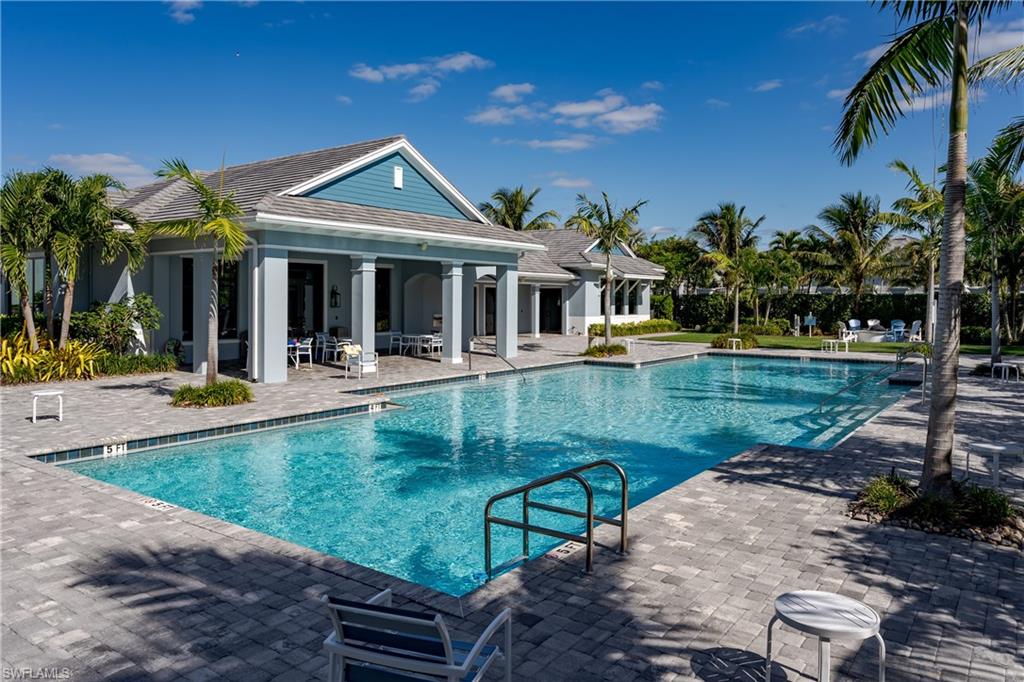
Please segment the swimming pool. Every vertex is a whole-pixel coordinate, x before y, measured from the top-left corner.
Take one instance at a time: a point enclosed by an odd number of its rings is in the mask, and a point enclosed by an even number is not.
[[[904,392],[873,378],[843,394],[819,414],[818,402],[881,367],[873,364],[709,356],[636,370],[587,366],[498,378],[392,396],[404,409],[170,448],[123,457],[67,464],[74,471],[458,596],[483,584],[483,506],[490,495],[574,465],[606,457],[621,463],[630,477],[631,506],[638,504],[758,442],[828,448]],[[610,513],[617,506],[617,488],[612,477],[593,472],[596,512]],[[518,554],[519,530],[495,527],[494,557],[497,564]],[[579,506],[579,490],[568,482],[533,497],[542,501]],[[535,536],[531,545],[537,554],[554,546],[549,538]],[[573,526],[536,512],[532,520],[565,528]],[[495,511],[514,516],[515,500]]]

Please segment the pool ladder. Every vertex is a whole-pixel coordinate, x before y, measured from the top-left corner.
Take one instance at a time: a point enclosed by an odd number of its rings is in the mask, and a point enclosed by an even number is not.
[[[492,496],[486,503],[484,514],[485,564],[487,581],[491,580],[496,574],[529,558],[529,536],[531,532],[583,544],[586,552],[586,573],[593,573],[594,522],[607,524],[620,528],[619,554],[627,553],[628,517],[628,478],[622,467],[610,460],[602,459],[540,478],[518,487],[507,490]],[[594,489],[581,473],[602,467],[611,469],[619,476],[621,500],[619,519],[594,514]],[[585,511],[581,511],[530,500],[530,492],[563,480],[575,480],[585,492]],[[496,567],[492,567],[491,529],[493,523],[522,530],[522,554]],[[586,529],[582,536],[530,523],[529,516],[530,508],[562,514],[586,520]],[[522,494],[522,521],[495,516],[491,511],[496,502]]]

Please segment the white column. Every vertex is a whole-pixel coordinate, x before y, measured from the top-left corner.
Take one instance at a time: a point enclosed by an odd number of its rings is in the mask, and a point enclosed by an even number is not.
[[[513,265],[496,267],[496,343],[498,355],[507,359],[517,356],[518,305],[518,277],[517,266]]]
[[[254,343],[252,355],[258,381],[262,383],[278,383],[287,381],[288,368],[287,345],[288,303],[287,299],[288,279],[288,251],[283,249],[259,249],[256,258],[255,319],[255,333],[250,332],[250,344]]]
[[[474,292],[476,288],[477,271],[475,266],[463,266],[462,287],[462,348],[468,348],[469,340],[476,332],[474,326],[475,310],[474,306],[475,302]]]
[[[352,286],[351,290],[352,304],[352,335],[354,343],[360,345],[363,351],[372,353],[375,349],[375,256],[352,256]]]
[[[462,345],[463,285],[462,281],[463,273],[463,266],[461,262],[442,263],[442,336],[443,342],[442,363],[458,364],[462,362]]]
[[[193,374],[205,374],[207,366],[208,336],[210,293],[210,289],[212,285],[212,253],[204,251],[195,253],[193,257],[193,268],[192,275],[193,279],[192,340],[192,360]]]
[[[540,338],[540,286],[534,283],[531,287],[531,336],[534,338]]]

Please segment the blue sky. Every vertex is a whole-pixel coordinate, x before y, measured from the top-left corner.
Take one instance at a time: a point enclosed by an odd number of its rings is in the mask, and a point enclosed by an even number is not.
[[[686,233],[697,215],[728,199],[767,217],[762,233],[805,226],[843,191],[864,190],[889,203],[900,195],[904,182],[885,167],[895,157],[915,163],[928,178],[946,153],[941,95],[917,103],[915,114],[851,167],[841,167],[830,147],[842,96],[894,28],[892,17],[862,3],[338,4],[322,2],[4,3],[2,9],[2,170],[54,165],[76,172],[108,171],[135,185],[146,181],[164,158],[179,157],[202,169],[308,150],[402,132],[473,201],[483,201],[496,187],[519,184],[541,187],[540,207],[570,214],[576,192],[607,192],[621,203],[647,199],[640,223],[657,234]],[[980,154],[998,128],[1023,109],[1020,96],[989,87],[973,97],[970,152]],[[1024,13],[1018,7],[994,21],[976,44],[983,54],[1024,40]]]

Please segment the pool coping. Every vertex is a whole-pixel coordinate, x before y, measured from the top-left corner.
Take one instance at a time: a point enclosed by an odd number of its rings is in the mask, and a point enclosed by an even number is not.
[[[395,595],[448,614],[464,618],[502,596],[514,592],[526,577],[548,571],[552,565],[570,563],[583,546],[570,541],[558,544],[539,556],[523,562],[461,596],[457,596],[234,523],[92,478],[63,467],[52,468],[82,481],[85,486],[103,489],[151,508],[166,512],[191,525],[246,541],[263,549],[304,561],[313,566],[379,590],[391,589]],[[578,359],[514,370],[501,370],[445,379],[403,383],[341,392],[356,395],[381,395],[379,400],[360,405],[336,408],[295,415],[257,420],[226,426],[128,441],[133,447],[116,454],[102,453],[110,444],[78,449],[90,450],[90,454],[61,460],[55,457],[71,450],[24,456],[42,465],[58,464],[121,456],[188,443],[204,442],[249,433],[255,433],[344,417],[382,412],[389,401],[383,391],[399,392],[435,386],[484,381],[489,378],[500,378],[522,372],[554,371],[583,366],[637,369],[654,365],[698,359],[703,356],[741,356],[780,360],[800,360],[886,364],[877,360],[828,356],[800,356],[711,349],[635,363]],[[614,544],[617,531],[605,523],[595,527],[595,543]],[[736,458],[761,451],[771,444],[758,443],[717,463],[711,470]],[[830,451],[907,396],[905,395],[860,425],[825,451]],[[636,509],[686,484],[692,476],[638,505]],[[787,446],[813,453],[822,449]],[[158,441],[178,437],[177,441]]]

